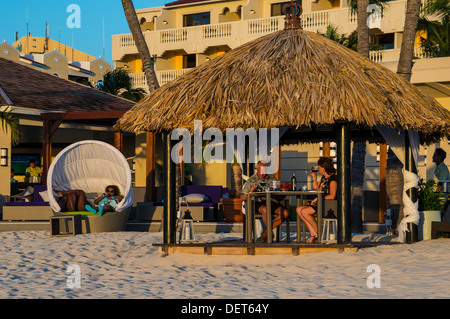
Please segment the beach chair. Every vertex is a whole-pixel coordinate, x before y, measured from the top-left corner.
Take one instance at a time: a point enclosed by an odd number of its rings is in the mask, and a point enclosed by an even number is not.
[[[133,194],[131,182],[131,171],[128,163],[126,159],[118,149],[111,145],[100,141],[92,140],[88,140],[75,143],[62,150],[54,159],[49,169],[47,176],[47,183],[49,203],[55,215],[82,215],[82,233],[107,232],[120,231],[124,230],[133,204]],[[102,216],[88,212],[62,212],[57,200],[53,191],[58,190],[62,191],[79,189],[84,191],[88,200],[100,196],[107,185],[117,185],[122,193],[123,199],[117,206],[115,212],[109,213]],[[66,230],[70,233],[74,230]]]

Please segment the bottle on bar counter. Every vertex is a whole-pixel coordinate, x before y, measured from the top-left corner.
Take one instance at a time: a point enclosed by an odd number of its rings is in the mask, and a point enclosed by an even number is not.
[[[292,190],[295,190],[293,191],[297,190],[297,183],[295,173],[295,171],[293,171],[291,180]]]

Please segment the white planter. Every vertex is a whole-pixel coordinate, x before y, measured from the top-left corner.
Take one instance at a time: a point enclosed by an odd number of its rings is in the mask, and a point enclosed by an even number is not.
[[[427,240],[431,239],[431,222],[436,221],[440,222],[441,220],[441,212],[439,211],[419,211],[419,216],[420,216],[418,228],[418,239],[419,241],[423,240]]]

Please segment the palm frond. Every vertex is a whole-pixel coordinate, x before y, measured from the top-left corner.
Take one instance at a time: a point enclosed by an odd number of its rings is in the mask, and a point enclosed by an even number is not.
[[[11,141],[12,145],[17,145],[19,141],[21,136],[19,126],[16,118],[12,112],[12,108],[11,110],[9,106],[5,110],[1,111],[0,112],[0,120],[2,128],[2,129],[5,133],[9,127],[11,134]]]

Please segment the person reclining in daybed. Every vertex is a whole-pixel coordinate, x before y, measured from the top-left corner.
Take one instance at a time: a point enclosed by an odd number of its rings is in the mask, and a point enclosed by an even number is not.
[[[62,211],[89,211],[93,213],[97,213],[97,210],[91,206],[89,204],[86,198],[85,192],[81,190],[71,190],[67,191],[56,191],[60,197],[58,201]],[[123,198],[120,194],[119,188],[115,185],[108,185],[105,189],[105,193],[101,196],[95,199],[94,203],[99,206],[98,213],[101,217],[103,213],[108,212],[114,212],[117,205]]]

